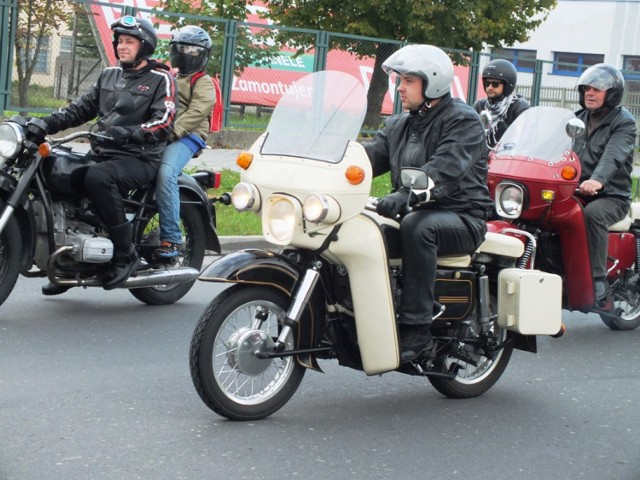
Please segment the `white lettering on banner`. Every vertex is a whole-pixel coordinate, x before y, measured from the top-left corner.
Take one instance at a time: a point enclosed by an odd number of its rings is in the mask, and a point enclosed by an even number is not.
[[[243,80],[235,76],[233,77],[232,90],[253,93],[259,93],[267,95],[282,95],[286,94],[295,96],[296,99],[310,97],[312,93],[312,87],[306,86],[296,86],[284,84],[280,82],[275,83],[271,82],[261,82],[250,80]]]
[[[271,57],[271,64],[273,65],[288,66],[303,69],[305,69],[305,65],[301,57],[296,58],[290,57],[283,55],[279,55],[277,56]]]

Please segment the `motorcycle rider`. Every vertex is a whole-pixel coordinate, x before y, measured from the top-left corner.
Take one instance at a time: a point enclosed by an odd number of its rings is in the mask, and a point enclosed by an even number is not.
[[[625,108],[620,105],[624,91],[624,79],[620,71],[612,65],[601,63],[587,68],[578,79],[579,102],[582,108],[576,112],[576,117],[584,121],[586,128],[585,134],[574,140],[573,149],[578,155],[582,168],[579,187],[579,193],[586,202],[584,209],[596,301],[600,304],[607,294],[606,267],[608,244],[608,227],[621,220],[628,214],[632,196],[631,189],[632,181],[631,176],[637,128],[633,115]]]
[[[91,200],[96,212],[106,227],[114,246],[112,268],[102,287],[108,290],[115,288],[125,281],[138,267],[140,260],[132,242],[132,225],[125,216],[123,197],[127,192],[150,183],[155,178],[175,114],[175,81],[167,66],[151,59],[157,45],[157,35],[150,20],[131,16],[123,16],[112,24],[114,52],[120,66],[108,67],[102,71],[95,85],[86,93],[67,106],[44,118],[48,134],[54,134],[61,130],[80,125],[97,117],[101,117],[97,124],[99,130],[112,137],[113,141],[92,141],[89,157],[97,162],[81,170],[82,174],[72,179],[72,183]],[[120,113],[113,109],[121,92],[128,92],[133,98],[132,112]],[[51,283],[43,287],[43,295],[55,295],[65,292],[69,287],[58,286]]]
[[[193,75],[203,72],[209,59],[212,42],[210,36],[202,28],[195,26],[185,26],[173,34],[170,43],[170,61],[172,68],[176,69],[178,93],[178,109],[172,133],[169,138],[171,142],[164,152],[156,180],[156,202],[158,207],[160,222],[160,247],[154,251],[154,256],[162,258],[172,258],[177,256],[181,250],[182,234],[179,224],[180,202],[177,179],[185,165],[205,147],[209,131],[209,116],[215,104],[215,91],[211,78],[205,74],[198,77],[192,85]]]
[[[526,99],[518,94],[514,93],[517,81],[517,72],[512,63],[503,59],[496,59],[489,62],[483,70],[481,76],[484,90],[487,95],[487,99],[478,99],[472,107],[479,113],[486,109],[491,115],[491,122],[486,134],[488,147],[493,148],[498,142],[506,130],[521,113],[531,107]]]
[[[432,45],[408,45],[395,52],[381,66],[387,74],[397,74],[399,78],[398,90],[405,112],[390,117],[372,141],[364,145],[371,162],[374,176],[390,171],[394,192],[380,199],[376,212],[391,219],[405,212],[407,205],[412,205],[413,211],[402,218],[400,226],[404,275],[402,295],[398,313],[400,345],[403,361],[411,360],[434,345],[429,328],[433,318],[437,255],[473,253],[482,242],[486,231],[486,222],[492,204],[487,186],[487,164],[482,151],[485,142],[484,131],[477,113],[460,99],[453,98],[450,92],[453,79],[453,63],[444,51]],[[399,183],[401,167],[418,167],[424,170],[434,185],[430,190],[411,193]]]

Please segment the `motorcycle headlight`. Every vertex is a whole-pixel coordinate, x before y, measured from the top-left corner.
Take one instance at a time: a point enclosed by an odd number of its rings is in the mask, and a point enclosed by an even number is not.
[[[22,128],[17,124],[10,122],[7,122],[0,124],[0,162],[4,163],[7,160],[12,160],[18,157],[21,152],[25,138]]]
[[[302,209],[300,204],[295,198],[284,195],[277,195],[272,195],[267,199],[263,213],[263,233],[265,237],[275,243],[284,245],[290,243],[295,231],[296,226],[301,225],[302,219]]]
[[[340,217],[340,208],[336,200],[329,196],[318,194],[312,194],[307,196],[303,203],[303,210],[304,218],[308,221],[316,223],[325,222],[323,223],[334,224]]]
[[[521,185],[507,183],[497,185],[495,193],[496,203],[496,213],[501,217],[513,219],[520,217],[523,208],[525,193]]]
[[[231,201],[233,206],[239,211],[250,211],[259,212],[261,205],[261,201],[259,191],[254,185],[247,183],[238,183],[233,189],[231,193]]]

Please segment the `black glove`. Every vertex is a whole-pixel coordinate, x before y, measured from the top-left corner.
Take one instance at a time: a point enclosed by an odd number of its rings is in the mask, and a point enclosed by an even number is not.
[[[409,191],[407,190],[401,189],[380,199],[377,205],[376,210],[379,215],[389,218],[394,219],[406,208],[409,197]],[[416,202],[409,201],[409,206]],[[413,194],[411,198],[415,198]]]
[[[27,139],[32,142],[38,145],[44,143],[45,137],[47,135],[48,129],[47,125],[44,120],[40,118],[34,117],[27,122],[25,126],[25,134]]]
[[[54,116],[50,115],[41,119],[46,123],[47,127],[47,134],[54,135],[52,134],[58,133],[61,129],[62,131],[62,127],[60,123]]]
[[[128,142],[134,130],[130,127],[118,126],[111,126],[106,129],[105,134],[106,135],[112,138],[111,144],[118,145],[124,144]]]
[[[147,143],[147,135],[145,131],[141,128],[136,128],[132,133],[129,141],[132,143],[140,145]]]

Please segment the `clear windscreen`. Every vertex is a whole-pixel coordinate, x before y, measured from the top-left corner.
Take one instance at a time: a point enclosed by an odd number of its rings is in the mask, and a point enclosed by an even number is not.
[[[349,74],[336,71],[320,71],[306,76],[288,86],[274,110],[267,128],[267,136],[261,150],[262,155],[279,155],[299,157],[336,163],[342,159],[349,141],[357,139],[366,112],[367,102],[366,93],[361,82]]]

